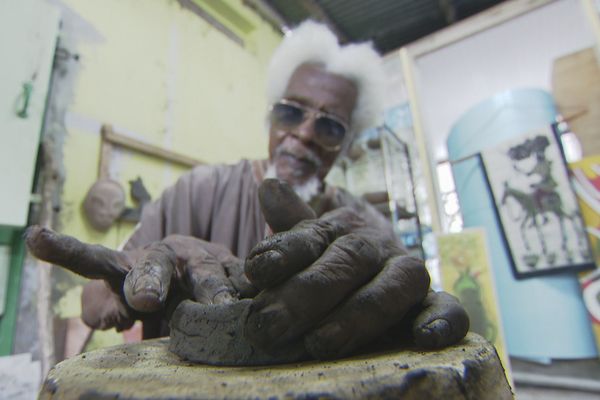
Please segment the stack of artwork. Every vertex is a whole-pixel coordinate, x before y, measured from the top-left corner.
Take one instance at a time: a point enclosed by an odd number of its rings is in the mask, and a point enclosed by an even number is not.
[[[600,265],[600,156],[591,156],[574,163],[569,164],[572,175],[573,186],[576,192],[585,226],[596,263],[596,266]],[[580,280],[582,288],[583,298],[590,317],[598,349],[600,349],[600,269],[596,268],[591,271],[585,271],[580,274]]]

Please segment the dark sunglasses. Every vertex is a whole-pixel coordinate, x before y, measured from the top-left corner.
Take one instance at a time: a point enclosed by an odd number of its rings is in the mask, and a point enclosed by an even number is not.
[[[334,115],[311,108],[290,100],[283,99],[272,105],[270,113],[270,119],[271,123],[279,126],[290,128],[296,127],[300,125],[308,118],[313,116],[314,120],[315,141],[321,146],[329,151],[336,151],[340,149],[348,130],[348,125]]]

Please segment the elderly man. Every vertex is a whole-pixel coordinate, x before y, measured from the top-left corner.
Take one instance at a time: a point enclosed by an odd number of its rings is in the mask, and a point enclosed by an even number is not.
[[[382,71],[379,57],[368,44],[341,46],[327,27],[307,21],[285,38],[272,59],[269,70],[270,129],[268,161],[242,161],[234,165],[200,166],[185,174],[155,202],[145,207],[140,224],[121,252],[83,244],[74,239],[36,228],[30,229],[27,241],[33,254],[95,280],[84,288],[82,318],[90,327],[126,329],[137,319],[144,320],[144,338],[166,334],[165,318],[182,299],[190,298],[203,303],[226,303],[242,297],[254,297],[244,334],[256,345],[268,349],[302,338],[313,357],[328,358],[347,355],[397,326],[407,326],[417,344],[431,349],[460,341],[469,328],[465,310],[450,295],[429,291],[429,278],[422,261],[407,256],[393,234],[391,224],[366,203],[339,189],[326,185],[323,181],[339,155],[346,151],[357,133],[372,125],[381,110]],[[265,179],[273,176],[281,181]]]

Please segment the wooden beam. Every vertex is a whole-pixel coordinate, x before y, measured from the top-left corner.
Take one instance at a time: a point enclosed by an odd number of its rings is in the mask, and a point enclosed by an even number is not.
[[[113,145],[109,142],[105,140],[101,140],[100,158],[99,160],[98,177],[101,179],[106,179],[110,178],[109,171],[109,166],[110,156],[113,150]]]
[[[200,7],[198,4],[191,0],[178,0],[179,4],[184,8],[189,10],[197,15],[206,21],[207,23],[230,39],[234,42],[243,47],[244,47],[244,40],[230,29],[215,18],[209,13]]]
[[[581,5],[585,13],[586,18],[594,34],[596,45],[596,58],[600,64],[600,11],[597,0],[594,4],[594,0],[581,0]]]
[[[303,7],[308,13],[327,25],[335,34],[338,38],[341,43],[345,43],[350,41],[348,36],[343,32],[340,29],[323,8],[314,0],[299,0],[299,1]]]
[[[288,24],[278,11],[264,0],[243,0],[243,4],[251,8],[273,27],[278,33],[285,34],[285,32],[289,30]]]
[[[106,124],[101,127],[101,134],[103,143],[101,152],[100,169],[99,174],[104,177],[108,176],[108,156],[113,146],[118,146],[169,162],[191,168],[191,167],[205,163],[202,161],[152,145],[137,140],[114,132],[112,126]]]
[[[412,43],[406,46],[414,59],[464,39],[526,13],[557,0],[513,0],[501,3],[482,12],[458,22]]]
[[[422,170],[425,177],[425,186],[427,194],[427,199],[428,207],[431,213],[431,224],[433,232],[437,234],[443,233],[442,226],[442,220],[440,214],[441,207],[439,201],[439,187],[437,177],[437,172],[433,167],[423,125],[423,119],[419,105],[420,104],[414,74],[415,74],[414,59],[409,53],[406,47],[402,47],[399,52],[402,65],[402,71],[405,81],[413,124],[413,129],[419,158]]]
[[[453,0],[438,0],[438,4],[441,10],[448,25],[452,24],[456,22],[456,9],[452,1]]]

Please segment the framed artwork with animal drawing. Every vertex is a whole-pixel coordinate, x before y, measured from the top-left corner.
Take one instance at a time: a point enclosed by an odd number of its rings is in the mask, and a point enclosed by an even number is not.
[[[563,154],[552,126],[546,126],[527,133],[482,151],[480,155],[483,167],[495,205],[496,214],[502,229],[505,243],[511,255],[514,275],[519,279],[559,272],[584,270],[595,267],[588,240],[574,193],[571,186]]]

